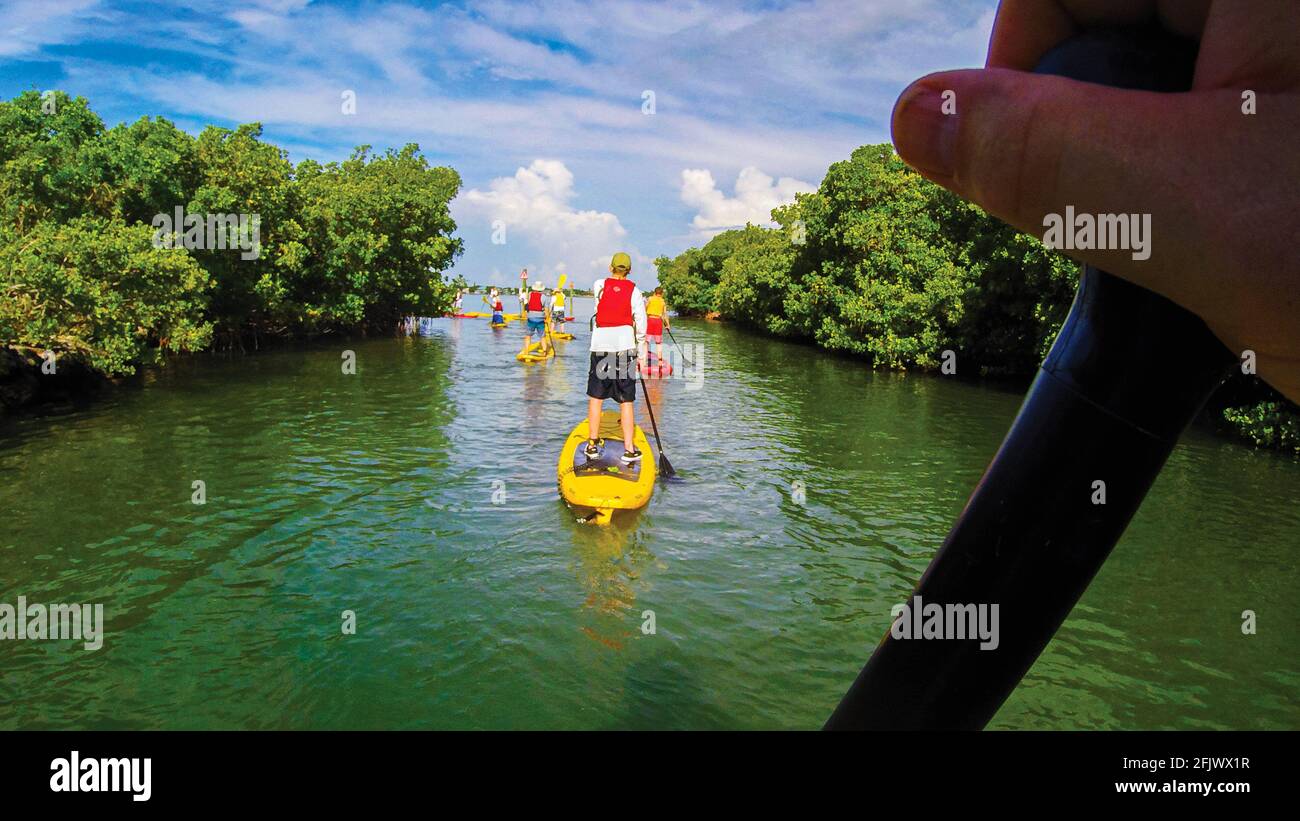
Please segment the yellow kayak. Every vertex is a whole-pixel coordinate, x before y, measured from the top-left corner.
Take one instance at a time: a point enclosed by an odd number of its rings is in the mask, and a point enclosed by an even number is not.
[[[553,332],[551,335],[554,339],[566,341],[571,340],[575,338],[573,334],[564,332]]]
[[[641,508],[650,500],[656,478],[656,468],[648,439],[638,425],[634,430],[633,443],[644,457],[630,465],[622,462],[623,448],[619,412],[606,410],[602,413],[599,434],[605,443],[599,456],[589,459],[584,452],[588,434],[588,422],[584,418],[570,433],[560,453],[557,468],[557,481],[559,492],[566,503],[583,511],[594,511],[589,518],[599,524],[609,524],[614,510]]]

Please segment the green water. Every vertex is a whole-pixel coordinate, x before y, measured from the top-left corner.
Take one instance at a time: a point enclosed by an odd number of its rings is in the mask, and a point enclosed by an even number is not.
[[[861,666],[961,508],[1019,406],[1018,393],[933,377],[874,373],[852,361],[705,322],[679,321],[678,340],[701,347],[703,368],[651,388],[659,424],[682,482],[660,485],[647,508],[603,529],[577,523],[555,493],[555,460],[564,437],[584,411],[586,328],[548,365],[517,364],[518,330],[491,333],[483,320],[439,320],[429,338],[361,340],[183,362],[73,415],[8,421],[0,430],[0,602],[102,602],[108,636],[95,653],[69,641],[0,641],[0,728],[813,728],[820,725]],[[1058,636],[993,722],[1000,728],[1300,728],[1296,548],[1300,541],[1300,463],[1194,432],[1185,437],[1116,551]],[[1241,612],[1257,613],[1258,634],[1242,635]],[[357,352],[357,374],[341,373],[342,350]],[[206,482],[207,504],[192,504],[193,481]],[[356,635],[340,630],[345,609],[356,612]],[[654,611],[656,634],[642,633],[643,611]]]

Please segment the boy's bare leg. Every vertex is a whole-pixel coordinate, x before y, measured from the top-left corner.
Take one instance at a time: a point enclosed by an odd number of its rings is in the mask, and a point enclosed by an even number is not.
[[[594,441],[598,439],[601,410],[603,402],[602,400],[589,397],[588,417],[589,429],[589,439]]]
[[[635,425],[634,418],[634,403],[620,403],[620,409],[621,423],[625,450],[630,452],[634,449],[633,434]]]

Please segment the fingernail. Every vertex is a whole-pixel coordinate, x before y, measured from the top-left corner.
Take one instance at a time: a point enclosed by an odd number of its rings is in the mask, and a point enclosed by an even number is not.
[[[957,105],[956,97],[949,93],[947,100],[940,90],[917,84],[906,90],[897,103],[893,121],[893,140],[900,157],[908,164],[920,171],[939,176],[954,176],[956,163]]]

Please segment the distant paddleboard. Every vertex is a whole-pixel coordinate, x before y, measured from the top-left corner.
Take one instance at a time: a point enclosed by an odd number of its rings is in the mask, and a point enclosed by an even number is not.
[[[651,358],[646,365],[639,365],[639,371],[643,376],[658,377],[670,375],[673,371],[671,363],[664,362]]]
[[[555,351],[554,347],[549,348],[545,354],[541,353],[541,342],[535,342],[530,344],[527,348],[516,355],[517,360],[528,363],[535,363],[544,361],[555,356]]]

